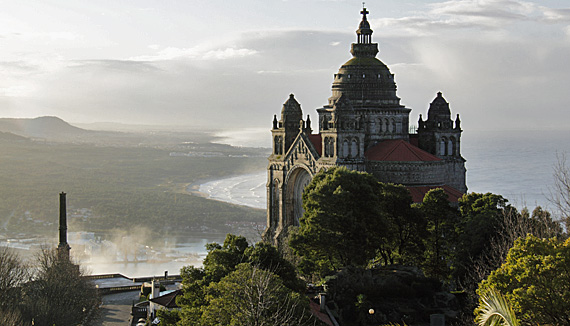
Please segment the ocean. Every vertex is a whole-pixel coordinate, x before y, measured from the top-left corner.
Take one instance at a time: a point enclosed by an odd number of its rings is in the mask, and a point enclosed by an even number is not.
[[[549,200],[550,192],[554,184],[553,172],[559,156],[570,152],[570,131],[547,131],[529,130],[527,131],[464,131],[461,141],[461,152],[466,161],[468,191],[482,193],[490,192],[501,195],[517,208],[527,207],[531,210],[538,205],[554,212],[554,206]],[[212,181],[202,184],[199,189],[210,198],[245,206],[266,209],[266,170],[255,173]],[[225,132],[223,143],[239,146],[269,147],[270,136],[268,131],[258,130],[254,131],[250,130],[246,138],[243,132],[235,133],[240,137],[232,138],[231,133]]]
[[[555,207],[547,200],[554,183],[553,170],[559,156],[570,152],[570,131],[467,131],[462,134],[461,153],[466,160],[467,174],[467,185],[470,192],[484,193],[489,192],[501,195],[519,209],[526,206],[531,210],[538,205],[553,212]],[[91,264],[85,263],[92,273],[114,273],[118,272],[131,276],[162,275],[166,269],[173,275],[183,266],[189,265],[200,266],[206,253],[204,245],[211,242],[222,243],[225,235],[209,235],[207,240],[204,235],[197,234],[179,241],[171,241],[176,244],[174,250],[179,253],[195,253],[188,259],[172,259],[167,262],[162,262]],[[198,190],[213,199],[261,209],[266,209],[266,170],[260,170],[259,172],[235,176],[203,183]],[[220,142],[236,146],[269,147],[271,138],[268,130],[257,130],[250,129],[234,133],[225,131]]]

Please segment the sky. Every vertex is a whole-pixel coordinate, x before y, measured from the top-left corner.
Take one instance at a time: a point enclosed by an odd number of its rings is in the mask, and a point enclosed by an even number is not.
[[[290,93],[294,94],[305,112],[316,122],[316,109],[327,103],[334,75],[342,64],[350,59],[350,44],[356,40],[355,32],[361,19],[362,2],[349,0],[66,0],[0,0],[0,117],[20,117],[57,116],[71,123],[109,122],[215,128],[224,129],[271,128],[273,115],[279,114]],[[416,124],[419,113],[424,115],[439,90],[450,104],[453,116],[460,114],[463,129],[482,130],[567,130],[570,119],[570,0],[439,0],[377,0],[365,2],[375,42],[379,44],[379,59],[386,63],[395,77],[401,103],[412,109],[411,123]]]

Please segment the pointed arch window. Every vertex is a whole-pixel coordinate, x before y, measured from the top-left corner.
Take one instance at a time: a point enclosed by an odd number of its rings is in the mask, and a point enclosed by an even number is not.
[[[456,139],[455,137],[451,137],[449,143],[450,141],[450,155],[455,156],[457,156],[458,151],[457,148],[457,144]]]
[[[351,157],[355,158],[358,157],[359,153],[358,148],[358,143],[356,139],[353,139],[351,142],[351,146],[350,153]]]
[[[283,153],[283,137],[281,136],[275,136],[274,141],[274,154],[277,155],[282,155]]]
[[[271,227],[275,228],[277,227],[279,223],[280,209],[280,203],[279,181],[278,179],[274,179],[271,185],[270,197],[271,209],[271,216],[270,221]]]
[[[334,155],[334,138],[330,137],[325,137],[324,144],[324,156],[327,157],[333,157]]]

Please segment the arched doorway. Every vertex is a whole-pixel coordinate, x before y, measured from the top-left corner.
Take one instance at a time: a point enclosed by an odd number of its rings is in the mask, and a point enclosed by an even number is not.
[[[301,167],[296,167],[290,174],[287,183],[287,193],[286,208],[287,224],[297,226],[299,225],[299,219],[303,216],[304,211],[302,203],[302,195],[305,188],[313,178],[306,169]]]

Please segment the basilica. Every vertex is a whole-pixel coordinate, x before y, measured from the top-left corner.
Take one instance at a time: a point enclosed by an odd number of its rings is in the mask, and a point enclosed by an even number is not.
[[[372,42],[372,30],[367,19],[368,10],[362,9],[362,19],[356,32],[357,40],[351,46],[352,58],[342,65],[334,77],[331,96],[327,104],[318,109],[318,132],[313,132],[311,118],[304,119],[301,106],[292,93],[283,105],[280,117],[274,115],[272,133],[273,153],[269,156],[267,187],[267,228],[264,234],[266,240],[277,243],[286,233],[289,226],[298,224],[303,213],[302,192],[317,172],[335,166],[344,166],[350,169],[371,173],[381,182],[401,184],[408,188],[415,202],[420,202],[428,190],[442,187],[452,201],[456,201],[467,191],[465,161],[461,155],[460,146],[461,129],[459,115],[452,121],[449,105],[440,91],[429,105],[426,120],[420,115],[417,128],[410,128],[409,117],[411,109],[400,104],[393,75],[385,64],[377,58],[378,44]]]

